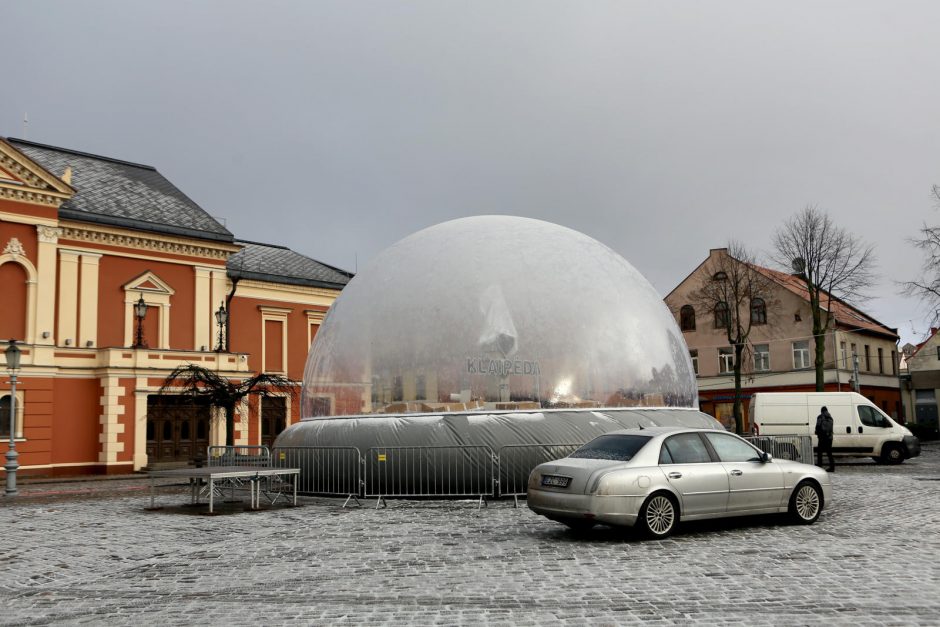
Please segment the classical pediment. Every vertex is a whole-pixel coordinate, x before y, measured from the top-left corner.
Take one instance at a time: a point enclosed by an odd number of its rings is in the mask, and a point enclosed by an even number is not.
[[[41,205],[57,207],[76,193],[74,189],[56,174],[48,171],[4,140],[0,138],[0,198]]]
[[[145,292],[153,294],[160,294],[173,295],[175,292],[169,285],[152,272],[148,271],[125,284],[122,288],[126,291],[132,291]]]

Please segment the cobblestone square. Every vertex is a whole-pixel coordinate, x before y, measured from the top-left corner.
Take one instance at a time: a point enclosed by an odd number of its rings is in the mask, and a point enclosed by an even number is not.
[[[342,499],[304,499],[301,507],[206,516],[181,505],[188,497],[184,485],[160,489],[161,510],[147,511],[149,496],[144,478],[47,484],[23,482],[21,497],[0,501],[3,624],[285,624],[502,624],[506,625],[659,623],[668,624],[939,624],[940,616],[940,446],[927,443],[922,456],[898,466],[879,466],[867,460],[839,464],[834,475],[834,498],[814,527],[791,526],[773,517],[689,524],[667,541],[642,541],[631,533],[602,528],[580,535],[503,500],[478,511],[475,502],[390,501],[388,509],[375,509],[375,501],[364,501],[361,508],[342,509]]]

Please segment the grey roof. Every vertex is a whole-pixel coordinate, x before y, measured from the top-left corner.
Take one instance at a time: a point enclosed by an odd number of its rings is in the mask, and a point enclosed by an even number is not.
[[[77,190],[76,195],[60,207],[59,215],[63,218],[175,235],[230,242],[235,238],[229,231],[152,167],[22,140],[10,138],[6,140],[55,176],[62,176],[67,166],[72,168],[71,186]]]
[[[320,262],[284,247],[236,239],[237,244],[244,245],[243,249],[229,257],[227,267],[229,276],[264,281],[337,289],[342,289],[352,278],[353,274]]]

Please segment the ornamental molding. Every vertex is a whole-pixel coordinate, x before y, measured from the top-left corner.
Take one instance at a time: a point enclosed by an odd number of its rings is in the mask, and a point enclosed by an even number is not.
[[[65,199],[51,193],[46,193],[40,190],[26,189],[11,185],[5,184],[0,184],[0,198],[8,200],[58,208],[63,203]]]
[[[240,288],[248,288],[250,287],[267,290],[322,296],[334,299],[338,297],[341,291],[331,289],[297,285],[293,284],[262,281],[251,279],[241,279],[238,284]]]
[[[61,234],[61,229],[42,225],[37,225],[38,242],[56,244]]]
[[[25,256],[25,251],[20,241],[16,237],[12,237],[8,242],[5,247],[3,251],[4,254],[10,254],[16,256]]]
[[[0,153],[0,166],[30,186],[36,188],[44,188],[48,186],[41,178],[18,161],[8,154]]]
[[[163,239],[141,235],[132,235],[115,231],[84,228],[77,226],[63,226],[59,238],[101,245],[113,246],[193,257],[199,257],[224,260],[239,249],[235,246],[217,247],[170,239]]]

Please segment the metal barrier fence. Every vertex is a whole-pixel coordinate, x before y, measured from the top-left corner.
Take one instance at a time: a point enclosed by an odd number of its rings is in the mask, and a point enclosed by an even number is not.
[[[356,447],[301,447],[274,447],[272,454],[272,465],[275,467],[300,469],[298,492],[318,495],[355,497],[360,495],[362,486],[362,456]]]
[[[378,498],[380,503],[387,497],[479,497],[481,506],[485,498],[494,495],[494,475],[495,457],[489,446],[452,446],[424,447],[410,446],[406,447],[377,447],[368,449],[364,458],[364,496]]]
[[[238,445],[236,446],[209,446],[207,450],[207,466],[270,466],[270,452],[267,446],[247,445]]]
[[[540,464],[565,457],[578,448],[581,444],[536,444],[534,445],[507,445],[500,448],[497,455],[497,488],[496,497],[503,497],[512,496],[518,505],[518,497],[526,495],[528,478],[532,470]]]
[[[429,497],[434,498],[477,497],[482,505],[486,497],[517,497],[526,495],[528,476],[537,465],[567,456],[581,445],[573,443],[507,445],[499,448],[496,455],[489,446],[389,447],[373,447],[362,454],[356,447],[275,447],[271,452],[264,446],[208,447],[209,466],[258,465],[300,469],[298,492],[307,495],[346,496],[347,502],[358,497],[377,498],[379,507],[386,497]],[[751,436],[744,439],[777,458],[813,463],[812,437],[799,435]]]
[[[749,436],[744,438],[763,451],[768,453],[777,458],[791,460],[809,464],[813,464],[813,445],[811,435],[791,435],[759,436]]]

